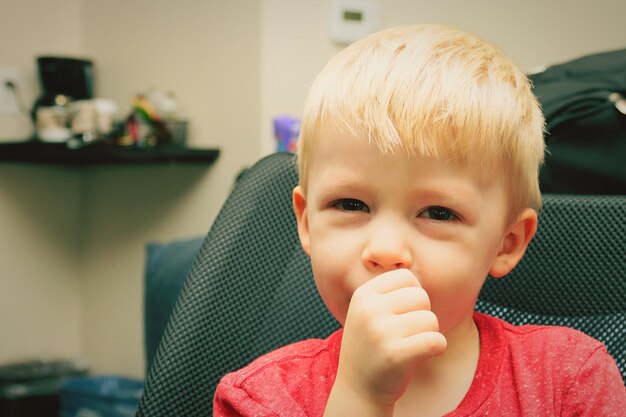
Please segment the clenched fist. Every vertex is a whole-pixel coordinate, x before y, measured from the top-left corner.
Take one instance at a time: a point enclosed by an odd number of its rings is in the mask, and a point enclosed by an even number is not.
[[[421,361],[443,353],[446,348],[446,338],[439,332],[438,319],[431,310],[429,297],[413,273],[406,269],[399,269],[384,273],[370,280],[357,289],[352,296],[345,323],[337,376],[333,390],[341,391],[344,398],[357,399],[370,405],[391,408],[406,390],[415,369]]]

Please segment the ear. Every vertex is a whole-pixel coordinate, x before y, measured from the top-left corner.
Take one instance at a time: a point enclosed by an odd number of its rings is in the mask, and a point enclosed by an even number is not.
[[[500,250],[490,269],[490,273],[494,278],[499,278],[509,273],[517,264],[522,258],[528,245],[534,236],[537,228],[537,214],[535,210],[531,209],[525,209],[520,215],[513,225],[509,227],[502,241]]]
[[[307,210],[307,203],[306,198],[302,189],[300,186],[296,186],[293,191],[292,199],[294,211],[296,217],[300,242],[305,253],[310,256],[310,240]]]

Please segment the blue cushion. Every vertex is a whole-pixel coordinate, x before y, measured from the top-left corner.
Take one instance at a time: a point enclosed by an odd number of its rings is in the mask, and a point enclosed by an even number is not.
[[[167,243],[157,243],[151,242],[146,245],[145,287],[144,300],[144,326],[146,369],[149,369],[152,362],[165,327],[189,271],[196,257],[204,238],[199,237]]]

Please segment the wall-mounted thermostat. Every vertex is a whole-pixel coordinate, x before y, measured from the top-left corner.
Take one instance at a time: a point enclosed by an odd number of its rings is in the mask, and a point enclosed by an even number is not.
[[[341,44],[348,44],[360,39],[380,29],[380,9],[378,0],[331,0],[331,37],[334,42]]]

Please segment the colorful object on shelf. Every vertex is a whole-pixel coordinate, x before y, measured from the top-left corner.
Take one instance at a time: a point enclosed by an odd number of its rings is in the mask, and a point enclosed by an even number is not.
[[[287,115],[283,115],[274,118],[274,136],[278,143],[277,148],[277,152],[290,152],[294,153],[296,150],[298,137],[299,137],[301,125],[301,119]]]
[[[153,92],[147,95],[139,94],[133,100],[130,113],[127,117],[124,124],[124,134],[118,138],[117,143],[123,145],[152,146],[171,143],[183,144],[185,141],[186,130],[187,122],[175,119],[175,113],[177,104],[172,94],[157,94]]]

